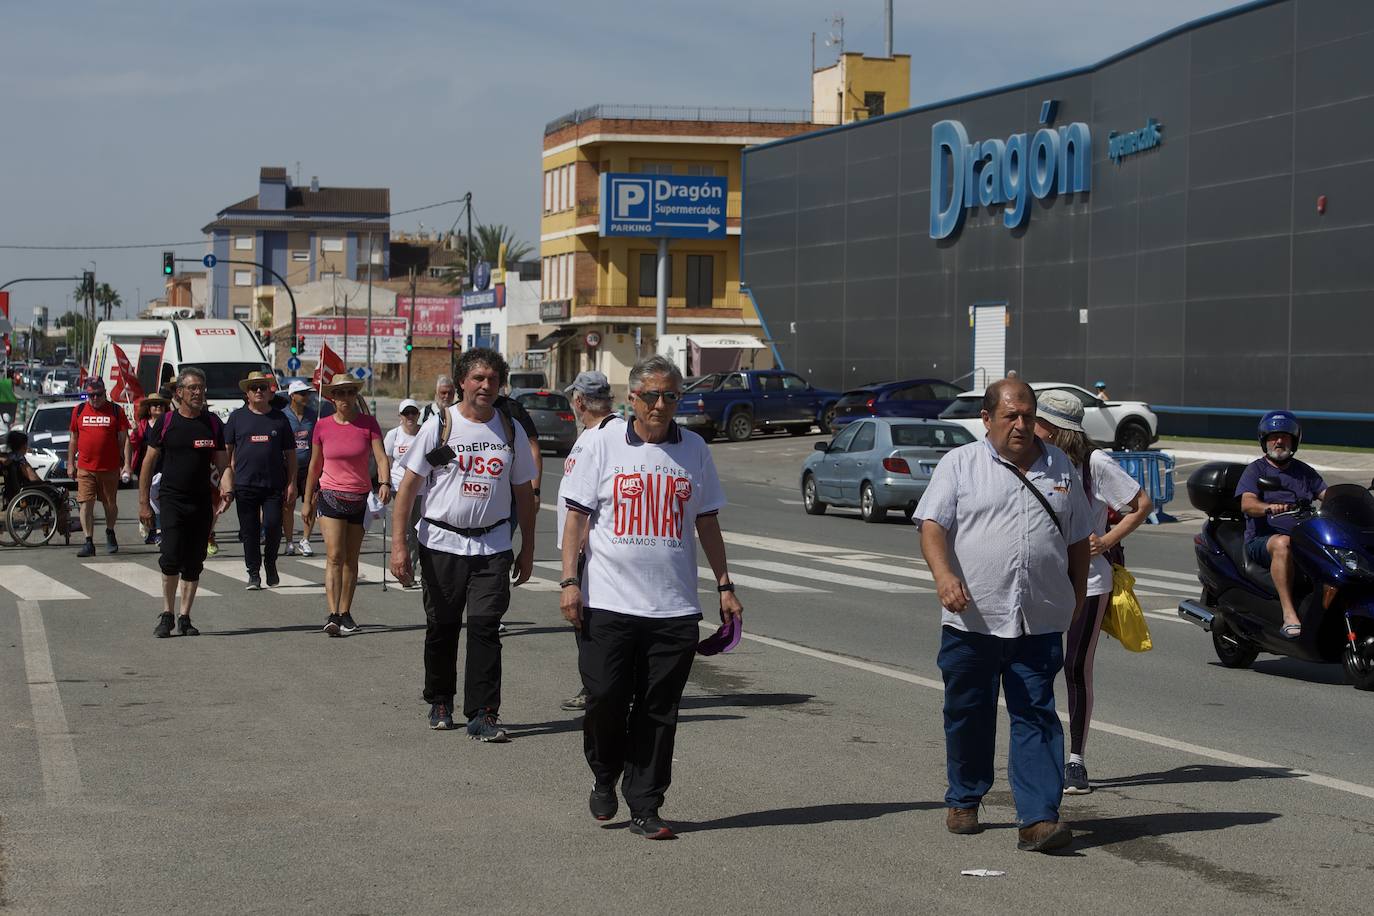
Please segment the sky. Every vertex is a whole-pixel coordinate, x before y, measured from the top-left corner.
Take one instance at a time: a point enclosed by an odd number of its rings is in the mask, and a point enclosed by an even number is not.
[[[25,276],[72,276],[90,268],[122,294],[130,318],[140,303],[161,294],[161,250],[173,242],[180,257],[199,257],[206,251],[200,230],[222,207],[255,194],[261,165],[284,166],[303,183],[390,188],[393,212],[458,198],[471,189],[477,221],[506,224],[536,248],[541,188],[540,156],[544,123],[575,109],[598,103],[808,108],[812,31],[819,67],[834,61],[832,16],[843,15],[845,48],[879,56],[883,46],[883,0],[697,0],[693,4],[643,0],[530,0],[518,5],[469,0],[241,0],[231,3],[192,0],[70,0],[37,4],[6,0],[0,44],[0,283]],[[1235,0],[979,0],[895,0],[894,50],[912,55],[912,104],[922,104],[1091,63],[1192,19],[1237,5]],[[72,282],[11,286],[12,319],[27,324],[34,305],[48,305],[50,320],[68,309]],[[459,216],[460,204],[395,217],[395,230],[448,229]],[[18,250],[10,246],[118,246],[148,245],[145,249]]]

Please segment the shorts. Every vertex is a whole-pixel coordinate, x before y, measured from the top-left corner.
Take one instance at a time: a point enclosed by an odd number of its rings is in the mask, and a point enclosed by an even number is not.
[[[212,504],[204,501],[187,501],[165,494],[161,501],[159,518],[162,536],[159,552],[159,566],[162,573],[168,576],[179,576],[184,581],[191,582],[198,581],[204,565],[213,522]]]
[[[117,497],[120,478],[120,471],[94,471],[78,469],[76,474],[77,490],[77,502],[82,503],[97,500],[104,504],[113,503]]]
[[[296,485],[297,499],[301,499],[304,497],[308,474],[308,461],[303,465],[298,462],[298,468],[296,476]]]
[[[320,516],[344,521],[362,527],[367,509],[368,494],[361,494],[325,489],[321,489],[318,494],[317,511]]]
[[[1268,547],[1269,534],[1252,538],[1246,541],[1244,547],[1245,554],[1250,561],[1259,565],[1266,569],[1270,568],[1271,558]]]

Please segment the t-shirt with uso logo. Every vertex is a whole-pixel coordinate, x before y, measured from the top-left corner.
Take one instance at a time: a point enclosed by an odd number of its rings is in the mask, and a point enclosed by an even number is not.
[[[159,449],[162,466],[162,475],[159,494],[162,501],[172,497],[209,506],[212,500],[212,484],[210,475],[215,452],[225,450],[223,427],[219,420],[206,409],[195,417],[187,417],[175,410],[161,421],[149,427],[147,435],[148,447]]]
[[[463,418],[458,406],[448,408],[452,418],[448,443],[456,455],[446,466],[432,466],[426,458],[439,444],[441,417],[437,415],[425,422],[402,462],[406,469],[428,480],[423,516],[417,527],[419,542],[429,549],[460,555],[491,555],[512,549],[511,526],[502,523],[514,514],[511,486],[533,482],[536,471],[527,436],[519,424],[513,424],[514,442],[505,442],[503,425],[496,413],[484,424]],[[471,538],[425,521],[431,518],[456,528],[475,529],[496,525],[490,532]]]
[[[130,426],[127,417],[121,408],[107,400],[103,407],[98,408],[89,402],[82,403],[73,410],[69,431],[80,436],[77,442],[77,469],[90,471],[119,471],[122,465],[122,457],[119,446],[120,432],[129,432]]]
[[[287,483],[285,453],[295,449],[295,440],[291,426],[282,411],[274,409],[260,415],[244,405],[231,413],[224,429],[225,443],[234,449],[233,460],[233,481],[235,488],[244,487],[262,488],[280,492],[284,491]]]
[[[585,606],[639,617],[666,618],[700,615],[695,527],[697,517],[715,514],[727,504],[708,446],[698,434],[672,424],[668,438],[660,443],[646,443],[637,435],[633,423],[609,426],[589,436],[561,491],[569,509],[591,516],[581,594]]]
[[[617,415],[612,415],[584,430],[565,459],[563,473],[556,502],[557,516],[556,545],[561,550],[567,511],[565,492],[568,481],[585,448],[586,442],[601,430],[612,426],[623,427],[625,420]]]

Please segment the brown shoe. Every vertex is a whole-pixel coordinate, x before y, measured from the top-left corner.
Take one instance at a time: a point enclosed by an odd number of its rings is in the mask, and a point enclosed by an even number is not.
[[[1072,842],[1072,833],[1068,825],[1055,821],[1041,821],[1020,829],[1019,833],[1018,850],[1047,852],[1067,847]]]
[[[980,833],[983,828],[978,819],[978,811],[977,807],[969,808],[963,808],[949,807],[947,811],[946,825],[948,832],[959,835],[970,835]]]

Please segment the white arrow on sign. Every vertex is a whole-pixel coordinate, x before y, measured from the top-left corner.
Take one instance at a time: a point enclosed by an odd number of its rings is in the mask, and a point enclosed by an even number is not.
[[[660,222],[655,225],[670,227],[676,227],[700,229],[704,228],[709,232],[713,232],[721,226],[711,218],[705,223],[669,222]]]

